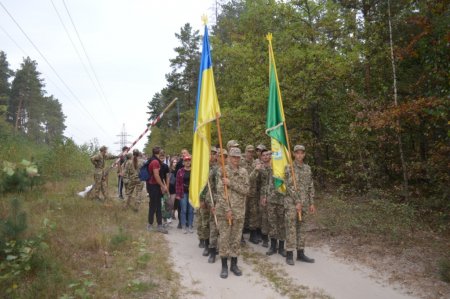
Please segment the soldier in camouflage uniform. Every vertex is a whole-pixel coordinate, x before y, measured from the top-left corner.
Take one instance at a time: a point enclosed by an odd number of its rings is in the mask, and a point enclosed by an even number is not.
[[[90,159],[95,168],[94,173],[94,179],[95,183],[94,184],[92,198],[100,200],[100,192],[101,192],[105,201],[108,199],[107,180],[107,174],[104,170],[105,166],[105,160],[115,159],[119,157],[107,153],[107,146],[101,146],[99,152],[99,153],[91,157]]]
[[[252,172],[255,166],[254,161],[255,150],[253,145],[247,145],[245,149],[245,153],[242,159],[241,160],[241,166],[245,168],[246,168],[248,174],[250,175]],[[246,199],[246,211],[244,225],[244,231],[242,232],[251,232],[249,223],[250,221],[250,211],[249,204],[250,206],[250,201],[255,202],[254,197],[255,192],[251,192],[252,187],[251,183],[250,185],[250,189],[249,194]],[[258,238],[254,238],[257,243],[256,239]],[[255,234],[252,235],[255,237]]]
[[[237,140],[229,140],[227,143],[227,147],[228,153],[231,149],[232,148],[239,148],[239,144]],[[244,156],[243,158],[242,155],[240,161],[239,165],[240,167],[245,168]],[[244,237],[244,227],[243,230],[241,237],[241,245],[245,245],[246,243]],[[245,221],[244,224],[245,226]]]
[[[221,278],[228,278],[228,271],[227,258],[231,256],[231,262],[230,271],[237,276],[243,275],[237,264],[237,259],[240,253],[240,242],[244,222],[245,212],[245,197],[247,196],[249,188],[249,178],[246,169],[239,166],[241,158],[241,152],[239,148],[231,148],[229,152],[228,164],[225,168],[226,172],[226,177],[222,175],[222,169],[218,169],[218,174],[221,178],[217,184],[217,190],[218,196],[216,209],[220,236],[219,243],[220,245],[219,252],[222,262],[222,269],[220,275]],[[225,185],[227,189],[228,198],[225,196]],[[229,223],[231,220],[231,226]]]
[[[132,207],[133,211],[138,212],[141,201],[140,194],[142,190],[142,183],[139,178],[139,171],[144,162],[140,158],[140,152],[138,149],[134,149],[132,155],[132,159],[128,159],[125,164],[124,169],[123,180],[125,185],[127,186],[125,191],[126,197],[126,201],[125,208],[129,208]]]
[[[284,248],[284,241],[286,236],[285,225],[284,197],[284,194],[280,193],[275,187],[272,168],[269,168],[268,172],[268,176],[263,188],[264,196],[267,202],[267,210],[269,226],[269,232],[271,244],[269,250],[265,253],[268,255],[272,255],[277,253],[277,240],[278,242],[278,253],[284,257],[286,256],[286,252]]]
[[[263,243],[263,247],[268,247],[268,240],[269,226],[267,214],[267,200],[263,191],[263,188],[266,184],[270,171],[270,161],[271,153],[264,148],[261,156],[260,154],[261,159],[255,160],[255,167],[253,171],[250,175],[250,184],[255,184],[254,189],[256,201],[254,206],[252,203],[250,206],[250,227],[253,232],[255,239],[260,237]],[[250,240],[252,242],[252,231],[251,233]],[[250,189],[252,193],[253,185]],[[255,244],[259,243],[259,239],[257,242]]]
[[[203,256],[209,256],[209,244],[210,226],[209,224],[210,216],[211,200],[208,191],[208,185],[206,185],[204,189],[200,195],[200,206],[198,210],[199,217],[197,217],[197,232],[200,243],[199,244],[199,248],[204,248],[203,252]],[[217,161],[217,150],[215,147],[211,147],[210,156],[210,174],[213,167],[214,167]]]
[[[211,205],[209,222],[210,224],[210,233],[209,240],[210,238],[209,250],[209,254],[208,263],[214,263],[216,258],[218,246],[218,242],[219,232],[218,227],[215,221],[217,198],[218,198],[217,191],[217,183],[220,179],[218,172],[220,165],[221,161],[217,161],[219,162],[211,168],[209,178],[211,189],[213,201],[213,205]],[[227,163],[228,153],[226,149],[222,149],[222,154],[224,158],[225,166]],[[210,196],[208,191],[207,197]]]
[[[287,252],[286,261],[288,265],[294,265],[293,252],[297,248],[297,260],[310,263],[314,263],[314,259],[307,257],[304,253],[305,242],[302,230],[302,223],[299,219],[299,212],[303,216],[309,208],[310,213],[314,214],[316,210],[314,204],[314,187],[311,169],[307,164],[303,163],[305,155],[305,147],[302,145],[296,145],[294,148],[294,155],[295,159],[293,164],[296,186],[294,184],[290,165],[287,165],[285,171],[285,179],[287,190],[285,198],[286,216],[286,248]]]
[[[256,157],[255,161],[256,163],[261,162],[261,158],[262,150],[266,150],[266,148],[263,144],[259,144],[256,148],[255,153],[256,151]]]

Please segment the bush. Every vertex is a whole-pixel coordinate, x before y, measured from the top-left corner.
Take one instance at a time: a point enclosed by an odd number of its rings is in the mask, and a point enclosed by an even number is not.
[[[44,241],[47,230],[51,227],[47,218],[45,219],[40,233],[34,236],[23,237],[27,228],[26,214],[20,210],[20,201],[14,198],[11,202],[11,207],[10,214],[7,219],[1,219],[0,225],[0,290],[5,293],[1,295],[13,294],[20,291],[20,282],[27,273],[31,273],[41,263],[36,263],[35,259],[38,258],[40,251],[45,250],[49,247]]]
[[[54,145],[47,151],[40,162],[40,165],[42,169],[42,174],[46,179],[55,180],[60,180],[63,178],[79,177],[87,174],[92,168],[89,157],[92,153],[89,148],[82,146],[81,148],[75,144],[72,139],[66,139]]]
[[[23,159],[21,163],[14,163],[7,161],[2,161],[3,168],[0,174],[0,193],[11,192],[22,192],[29,188],[31,189],[34,186],[40,183],[38,171],[37,166],[33,163]]]

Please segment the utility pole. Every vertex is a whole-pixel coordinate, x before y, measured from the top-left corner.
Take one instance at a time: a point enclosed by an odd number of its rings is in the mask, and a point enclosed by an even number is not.
[[[128,134],[127,133],[125,129],[125,124],[123,124],[121,133],[117,135],[116,136],[120,138],[118,142],[115,142],[115,144],[119,144],[119,150],[118,150],[121,154],[123,147],[128,145],[127,137],[131,136]]]

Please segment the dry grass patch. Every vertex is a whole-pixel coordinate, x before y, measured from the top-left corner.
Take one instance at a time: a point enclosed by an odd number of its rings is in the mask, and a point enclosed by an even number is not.
[[[138,213],[123,209],[123,203],[113,199],[106,206],[102,203],[80,198],[74,194],[85,188],[79,183],[68,182],[66,185],[59,183],[49,186],[57,188],[56,193],[52,189],[44,191],[39,196],[27,195],[22,197],[23,207],[27,214],[29,227],[27,233],[32,234],[37,232],[43,219],[48,219],[54,228],[45,236],[48,249],[43,252],[35,266],[36,270],[26,274],[12,298],[174,298],[178,297],[179,278],[169,261],[169,248],[162,234],[146,232],[147,204],[142,204],[141,209]],[[110,194],[115,194],[111,187]]]

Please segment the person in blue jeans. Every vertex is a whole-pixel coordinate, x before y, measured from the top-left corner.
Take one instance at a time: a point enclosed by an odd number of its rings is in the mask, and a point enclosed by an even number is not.
[[[191,156],[187,154],[183,156],[183,167],[177,171],[176,180],[176,199],[180,200],[181,210],[181,214],[180,218],[182,226],[184,233],[193,233],[194,210],[192,206],[189,202],[189,187],[191,167]],[[187,221],[185,220],[187,215]]]

